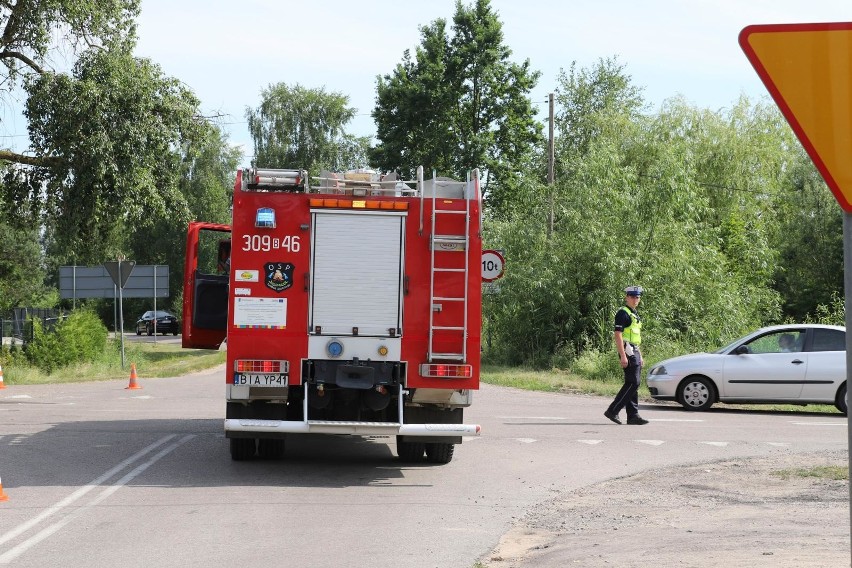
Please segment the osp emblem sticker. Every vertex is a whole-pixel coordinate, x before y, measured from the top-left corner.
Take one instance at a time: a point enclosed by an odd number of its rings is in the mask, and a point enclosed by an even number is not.
[[[293,283],[293,276],[294,264],[286,262],[269,262],[264,264],[265,280],[266,286],[276,292],[281,292],[291,287]]]

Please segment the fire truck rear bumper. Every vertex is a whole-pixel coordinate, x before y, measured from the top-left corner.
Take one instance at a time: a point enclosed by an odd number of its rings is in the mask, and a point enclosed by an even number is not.
[[[302,433],[369,435],[393,435],[429,437],[466,436],[471,437],[480,435],[481,425],[467,424],[407,424],[372,422],[310,421],[293,421],[242,419],[225,419],[225,432],[260,433]]]

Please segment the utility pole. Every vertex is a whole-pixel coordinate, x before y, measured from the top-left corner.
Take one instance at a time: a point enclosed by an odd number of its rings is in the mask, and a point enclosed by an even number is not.
[[[550,207],[547,234],[547,239],[550,240],[554,227],[554,209],[555,205],[554,186],[555,181],[554,164],[555,160],[554,137],[554,93],[549,93],[549,129],[548,152],[548,168],[547,181],[549,189]]]

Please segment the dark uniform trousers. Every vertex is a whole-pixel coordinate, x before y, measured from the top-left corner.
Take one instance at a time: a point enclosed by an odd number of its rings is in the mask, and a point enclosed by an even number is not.
[[[638,390],[641,380],[641,367],[638,363],[640,353],[638,347],[634,347],[634,355],[627,357],[628,365],[623,369],[624,375],[624,383],[609,407],[608,412],[616,415],[620,412],[622,408],[626,408],[628,418],[638,415],[639,411],[638,402]]]

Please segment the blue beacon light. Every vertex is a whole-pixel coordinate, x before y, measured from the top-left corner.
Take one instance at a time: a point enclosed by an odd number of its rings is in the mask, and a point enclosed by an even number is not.
[[[255,228],[276,228],[275,211],[271,208],[259,208],[256,213]]]

